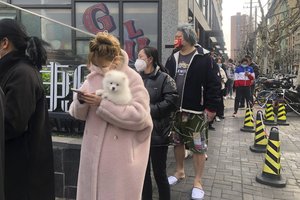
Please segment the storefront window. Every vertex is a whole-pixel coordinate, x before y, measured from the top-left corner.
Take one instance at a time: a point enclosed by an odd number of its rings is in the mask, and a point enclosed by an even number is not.
[[[76,45],[77,55],[81,57],[82,59],[86,59],[89,52],[89,41],[87,40],[82,41],[78,40],[80,41],[76,41]]]
[[[33,15],[22,12],[21,19],[27,30],[30,35],[40,36],[44,40],[51,44],[52,48],[55,50],[71,50],[72,48],[71,29],[47,20],[46,19],[42,19]],[[31,11],[40,14],[44,16],[58,21],[71,26],[71,10],[67,9],[33,9],[29,11]]]
[[[158,3],[145,3],[129,2],[124,4],[123,16],[124,20],[123,22],[124,32],[123,40],[124,42],[124,48],[128,54],[130,61],[133,62],[137,58],[137,54],[139,50],[148,45],[152,46],[157,48],[158,44]]]
[[[94,2],[93,3],[89,2],[90,3],[83,2],[76,2],[75,10],[76,14],[76,27],[82,30],[95,34],[100,31],[105,31],[105,30],[114,35],[118,37],[119,37],[119,3],[112,3],[102,2],[98,3]],[[75,35],[78,37],[89,37],[91,36],[85,35],[79,32]]]
[[[42,4],[71,4],[71,0],[12,0],[11,3],[14,4],[29,5],[33,4],[31,5]]]
[[[4,9],[0,7],[0,20],[5,18],[16,19],[16,10],[6,8],[3,10]]]

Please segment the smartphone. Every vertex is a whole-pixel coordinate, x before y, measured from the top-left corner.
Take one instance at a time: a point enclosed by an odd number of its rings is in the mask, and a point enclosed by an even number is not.
[[[78,93],[83,94],[83,92],[78,89],[72,88],[71,89],[72,91]]]

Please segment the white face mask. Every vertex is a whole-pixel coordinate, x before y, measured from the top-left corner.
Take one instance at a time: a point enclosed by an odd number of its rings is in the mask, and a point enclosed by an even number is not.
[[[222,64],[218,63],[218,66],[221,67],[222,67]]]
[[[140,59],[137,59],[134,65],[135,65],[135,67],[138,72],[142,72],[146,69],[147,65],[147,64],[144,60]]]
[[[104,74],[110,70],[110,65],[109,67],[101,68],[103,67],[98,67],[93,64],[90,64],[89,69],[92,71],[94,71],[100,74]]]

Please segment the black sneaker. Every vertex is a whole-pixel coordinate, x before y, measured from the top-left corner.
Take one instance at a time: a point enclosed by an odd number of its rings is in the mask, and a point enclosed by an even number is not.
[[[208,129],[213,131],[217,130],[211,125],[209,125]]]

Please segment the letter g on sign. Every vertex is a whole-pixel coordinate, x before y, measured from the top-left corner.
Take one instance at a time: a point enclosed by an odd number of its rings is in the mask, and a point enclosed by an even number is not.
[[[109,11],[107,7],[104,3],[98,3],[86,9],[83,15],[83,23],[86,29],[90,32],[94,34],[98,33],[99,31],[101,32],[107,30],[105,31],[111,32],[115,30],[116,28],[113,17],[110,14],[109,16]],[[96,17],[100,15],[102,16],[98,17]]]

